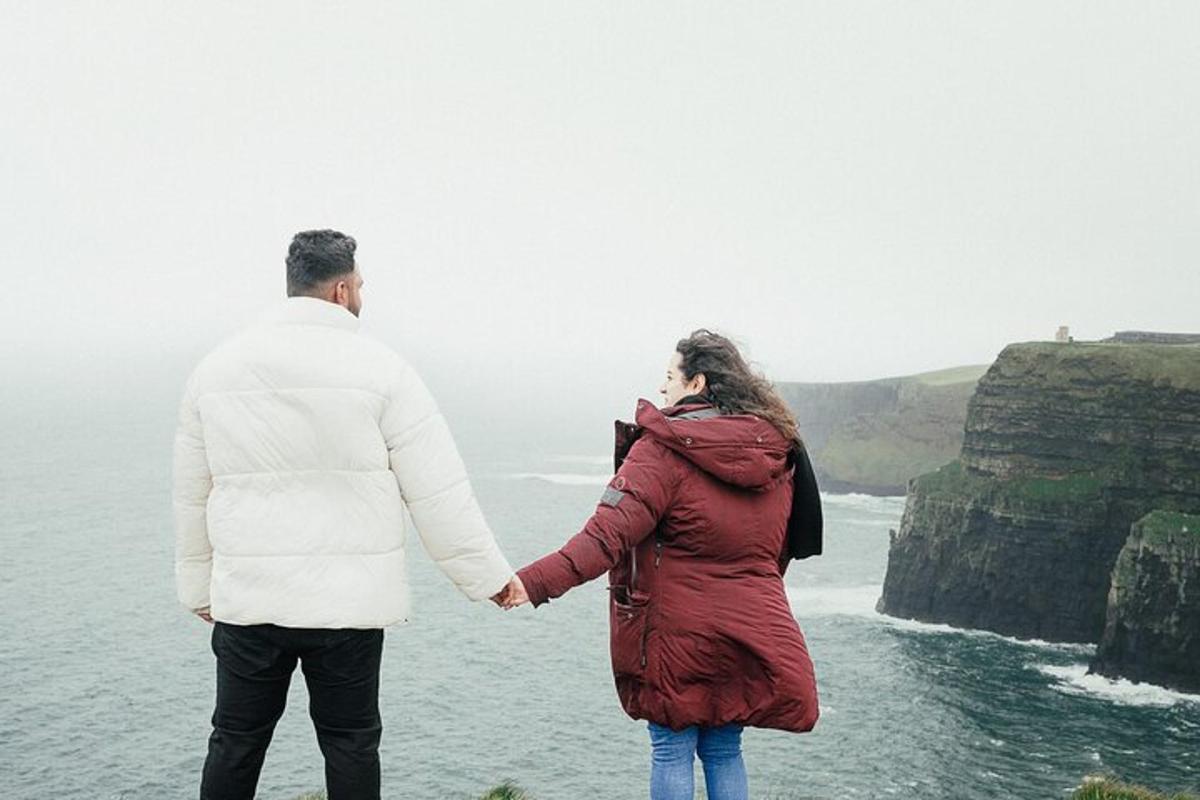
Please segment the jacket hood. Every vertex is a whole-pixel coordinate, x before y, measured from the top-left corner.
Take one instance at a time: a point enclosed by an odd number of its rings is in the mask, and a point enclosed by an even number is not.
[[[710,404],[692,403],[659,409],[648,400],[643,399],[638,402],[636,421],[643,431],[686,459],[700,469],[721,481],[741,488],[760,489],[769,486],[789,469],[788,456],[791,445],[770,422],[751,415],[718,415]]]

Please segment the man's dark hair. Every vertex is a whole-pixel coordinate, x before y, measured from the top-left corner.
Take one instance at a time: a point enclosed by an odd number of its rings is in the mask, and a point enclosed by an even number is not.
[[[292,296],[309,294],[316,288],[330,280],[353,272],[355,268],[354,258],[356,247],[355,239],[340,232],[328,229],[298,232],[292,239],[286,260],[287,272],[287,295]]]

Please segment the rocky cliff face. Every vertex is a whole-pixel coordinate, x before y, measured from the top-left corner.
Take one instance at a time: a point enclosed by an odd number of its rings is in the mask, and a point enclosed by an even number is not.
[[[1096,642],[1103,633],[1112,568],[1135,520],[1155,509],[1200,511],[1200,347],[1110,343],[1031,343],[1008,346],[985,374],[969,404],[960,460],[911,482],[901,528],[893,540],[879,611],[892,615],[991,630],[1015,636],[1063,641]]]
[[[968,401],[986,367],[970,366],[911,376],[847,383],[782,383],[776,387],[795,412],[823,489],[842,492],[853,491],[874,494],[903,494],[908,480],[953,460],[961,448]]]
[[[1138,521],[1118,556],[1109,594],[1106,625],[1091,668],[1093,672],[1171,686],[1187,691],[1200,692],[1200,516],[1156,511]]]

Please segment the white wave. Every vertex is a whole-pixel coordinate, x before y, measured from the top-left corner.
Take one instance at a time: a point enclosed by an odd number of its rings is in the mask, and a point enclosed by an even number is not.
[[[881,595],[882,586],[877,584],[859,586],[815,587],[786,587],[787,595],[795,616],[799,618],[833,616],[837,615],[880,618],[884,618],[875,612],[875,605]]]
[[[1077,664],[1066,666],[1031,664],[1032,668],[1056,680],[1053,688],[1065,694],[1100,698],[1120,705],[1139,706],[1169,707],[1182,703],[1200,703],[1200,695],[1181,692],[1152,684],[1135,682],[1124,679],[1114,679],[1099,675],[1088,675],[1088,664]]]
[[[611,474],[587,473],[514,473],[506,477],[516,480],[537,480],[558,485],[581,486],[605,486],[612,478]]]
[[[906,496],[877,496],[858,493],[837,494],[821,492],[821,498],[822,504],[840,508],[855,509],[875,513],[899,516],[903,512],[906,500]]]
[[[787,587],[786,591],[795,616],[799,619],[841,615],[865,618],[897,629],[922,633],[951,634],[995,639],[1018,645],[1072,652],[1090,655],[1094,650],[1094,645],[1086,644],[1053,642],[1037,639],[1021,639],[984,630],[959,628],[943,623],[932,623],[900,618],[878,613],[874,608],[882,593],[882,585],[863,585],[851,587]]]
[[[845,518],[832,516],[828,516],[825,521],[827,526],[842,525],[858,527],[879,528],[895,528],[899,526],[899,518]]]
[[[1094,652],[1095,646],[1091,644],[1055,642],[1038,639],[1024,639],[980,629],[961,628],[942,623],[931,623],[880,615],[882,621],[898,629],[926,633],[953,634],[998,640],[1015,645],[1056,650],[1089,655]]]

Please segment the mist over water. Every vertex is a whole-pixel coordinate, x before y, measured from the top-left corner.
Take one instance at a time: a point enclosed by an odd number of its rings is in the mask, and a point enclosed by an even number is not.
[[[9,798],[157,798],[193,796],[203,760],[214,689],[208,628],[177,607],[173,590],[169,460],[177,388],[115,379],[87,393],[44,390],[21,405],[5,394],[0,519],[0,638],[0,768]],[[1200,698],[1084,677],[1090,650],[881,618],[872,611],[886,565],[888,528],[898,526],[903,499],[826,495],[827,554],[794,564],[787,577],[789,594],[816,664],[824,716],[811,736],[748,730],[745,749],[755,796],[819,798],[1059,798],[1086,774],[1106,770],[1166,789],[1196,787],[1200,760]],[[387,633],[382,679],[384,797],[468,798],[505,778],[514,778],[541,800],[643,796],[648,774],[648,741],[644,726],[625,717],[615,697],[608,665],[606,594],[598,581],[544,607],[503,614],[488,604],[470,604],[438,573],[411,536],[415,611],[410,623]],[[589,516],[608,471],[610,419],[580,419],[595,447],[576,448],[547,438],[523,449],[458,432],[481,503],[512,563],[522,564],[560,545]],[[321,766],[299,673],[262,775],[261,797],[282,800],[322,785]]]
[[[457,438],[485,512],[515,566],[557,547],[589,516],[609,469],[612,423],[655,394],[675,340],[702,325],[731,334],[774,381],[851,381],[987,362],[1009,342],[1046,338],[1065,323],[1080,340],[1128,329],[1195,329],[1200,195],[1200,3],[1119,1],[682,3],[246,3],[11,3],[1,26],[0,239],[12,279],[0,312],[0,784],[4,797],[146,800],[195,796],[215,687],[207,627],[177,607],[173,583],[170,459],[177,400],[194,361],[283,295],[285,246],[296,230],[334,226],[358,238],[366,330],[406,355],[430,384]],[[1088,773],[1106,770],[1168,790],[1200,784],[1200,702],[1183,694],[1085,675],[1090,650],[882,618],[873,612],[902,500],[827,496],[827,554],[791,568],[787,588],[816,662],[824,716],[811,736],[749,730],[745,746],[754,795],[776,798],[1059,798]],[[462,599],[411,540],[415,616],[386,637],[382,679],[384,797],[467,798],[509,776],[543,800],[644,796],[649,756],[645,728],[621,713],[608,670],[606,593],[597,582],[541,609],[507,613]],[[262,798],[284,800],[321,785],[321,765],[298,677],[262,776]]]

